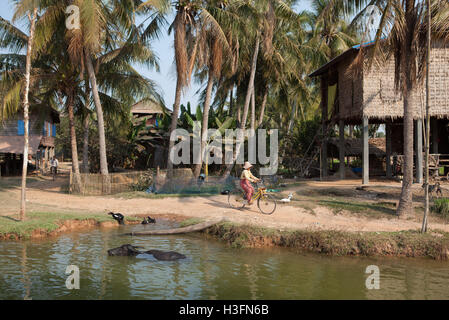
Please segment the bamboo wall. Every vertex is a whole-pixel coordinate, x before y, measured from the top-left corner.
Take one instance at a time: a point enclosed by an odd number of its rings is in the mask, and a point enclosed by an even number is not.
[[[385,119],[403,118],[403,106],[402,93],[396,92],[394,80],[395,74],[395,62],[393,57],[390,57],[385,64],[380,65],[373,65],[370,70],[364,69],[363,88],[363,93],[364,115],[370,118]],[[435,42],[431,51],[430,82],[431,102],[430,115],[440,118],[445,118],[449,117],[449,45],[445,45],[440,42]],[[425,79],[422,84],[416,89],[412,95],[412,105],[415,119],[422,118],[425,113]]]
[[[84,195],[103,195],[105,190],[108,188],[103,188],[103,176],[100,174],[81,174],[81,183],[80,192],[76,192],[77,189],[74,183],[73,174],[71,171],[70,178],[70,187],[69,192]],[[142,172],[111,173],[109,173],[110,181],[110,190],[109,194],[114,194],[133,191],[132,187],[138,183],[141,176],[147,173],[146,171]]]

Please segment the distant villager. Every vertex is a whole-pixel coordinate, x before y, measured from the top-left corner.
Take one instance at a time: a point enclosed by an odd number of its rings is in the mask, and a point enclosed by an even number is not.
[[[145,252],[147,254],[152,254],[156,259],[164,261],[172,261],[181,259],[185,259],[186,257],[185,255],[172,251],[166,252],[158,250],[150,250]]]
[[[136,249],[138,248],[142,248],[144,247],[134,246],[130,244],[125,244],[121,246],[120,247],[108,250],[108,255],[111,256],[135,256],[139,254],[141,254],[143,253]]]
[[[143,225],[156,223],[156,219],[152,218],[149,215],[146,219],[145,217],[144,219],[141,223],[142,225],[143,223]]]
[[[125,224],[124,221],[124,217],[121,213],[117,213],[109,212],[108,215],[111,215],[120,225],[124,225]]]

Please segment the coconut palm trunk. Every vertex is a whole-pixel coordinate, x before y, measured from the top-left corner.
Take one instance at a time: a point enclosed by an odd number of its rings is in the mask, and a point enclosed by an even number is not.
[[[182,91],[182,79],[178,76],[175,95],[175,99],[174,103],[170,129],[170,136],[177,128],[178,116],[180,107],[180,103]],[[172,178],[173,176],[173,164],[172,159],[170,155],[174,147],[174,140],[170,139],[169,143],[168,158],[167,164],[168,172],[168,178]]]
[[[90,104],[90,88],[89,84],[88,77],[84,77],[84,72],[81,73],[84,81],[85,78],[85,110],[86,114],[84,119],[83,122],[83,128],[84,132],[83,139],[83,163],[82,165],[84,174],[85,173],[89,173],[89,136],[90,116],[90,112],[89,108]]]
[[[201,145],[201,150],[200,163],[195,165],[194,174],[195,179],[200,175],[203,161],[205,157],[209,157],[206,153],[207,139],[208,139],[207,135],[209,118],[209,114],[211,98],[214,80],[213,76],[212,71],[209,71],[207,87],[206,88],[206,93],[204,105],[203,116],[202,120]]]
[[[243,110],[242,118],[240,124],[240,130],[237,137],[237,144],[232,163],[227,164],[223,177],[225,180],[229,176],[236,160],[239,156],[241,147],[243,143],[244,134],[242,130],[245,130],[247,118],[248,116],[249,106],[254,86],[254,82],[257,65],[257,60],[259,52],[259,48],[260,42],[259,35],[256,35],[256,40],[251,66],[250,77]]]
[[[98,126],[99,140],[100,166],[100,172],[103,178],[103,193],[110,194],[110,182],[108,170],[107,157],[106,149],[105,128],[104,122],[103,111],[100,99],[95,73],[91,58],[89,54],[85,51],[86,64],[92,92],[94,102],[96,109]]]
[[[259,117],[258,124],[257,126],[260,127],[262,125],[265,111],[266,106],[268,97],[268,91],[269,91],[268,87],[266,87],[264,92],[263,101],[262,99],[261,109]]]
[[[251,98],[251,113],[250,124],[250,128],[251,130],[255,130],[255,125],[256,119],[255,121],[256,116],[255,99],[255,90],[254,86],[252,91]]]
[[[83,131],[84,129],[83,136],[83,163],[82,165],[84,174],[85,173],[89,173],[89,162],[88,164],[89,158],[89,154],[88,156],[89,150],[89,132],[90,120],[90,116],[91,115],[87,114],[84,119],[83,122]]]
[[[80,172],[78,155],[77,146],[77,142],[75,125],[74,106],[74,92],[70,92],[67,98],[66,104],[68,113],[69,121],[69,127],[71,144],[72,158],[72,167],[74,178],[74,191],[78,194],[81,190],[81,177]]]
[[[402,45],[400,58],[401,68],[404,116],[403,125],[404,147],[403,145],[404,161],[402,189],[399,204],[397,210],[397,215],[412,214],[413,210],[412,184],[413,184],[413,141],[414,134],[413,111],[413,97],[412,93],[414,88],[413,73],[416,69],[414,68],[416,56],[413,46],[413,32],[405,32],[405,38]],[[413,30],[414,6],[414,0],[406,0],[406,12],[405,17],[408,29]]]
[[[28,16],[31,24],[30,27],[30,34],[28,39],[26,59],[25,85],[24,100],[24,142],[23,161],[22,178],[21,195],[21,199],[20,220],[25,220],[26,216],[26,182],[28,162],[29,146],[29,92],[30,84],[31,62],[32,48],[35,31],[35,28],[37,16],[37,8],[34,8],[32,17],[29,13]]]

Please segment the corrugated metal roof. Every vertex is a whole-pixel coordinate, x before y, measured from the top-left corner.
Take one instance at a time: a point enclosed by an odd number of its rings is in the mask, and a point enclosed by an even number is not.
[[[6,153],[23,154],[24,144],[24,136],[0,136],[0,153]],[[34,155],[38,149],[42,136],[29,136],[29,153]]]

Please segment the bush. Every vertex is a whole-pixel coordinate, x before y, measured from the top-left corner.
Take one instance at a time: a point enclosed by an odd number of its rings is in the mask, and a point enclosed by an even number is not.
[[[445,218],[449,218],[449,199],[447,198],[442,198],[438,199],[435,199],[434,202],[433,206],[431,207],[431,211],[435,213],[444,217]]]
[[[148,170],[150,171],[144,173],[139,177],[138,182],[132,185],[131,188],[134,191],[144,191],[148,190],[149,187],[153,185],[153,177],[154,173],[152,170]]]

